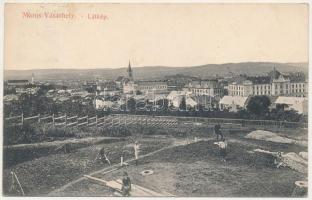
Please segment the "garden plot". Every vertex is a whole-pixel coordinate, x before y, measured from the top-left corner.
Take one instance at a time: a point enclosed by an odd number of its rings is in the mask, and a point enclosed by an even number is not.
[[[273,157],[269,155],[253,153],[255,154],[248,153],[254,149],[254,145],[244,145],[241,143],[229,142],[227,160],[225,163],[220,159],[218,150],[214,144],[215,140],[201,141],[198,142],[166,149],[147,157],[141,158],[138,166],[129,165],[121,170],[117,170],[110,173],[98,173],[93,175],[99,178],[108,181],[112,181],[121,178],[123,171],[127,171],[134,184],[140,185],[156,192],[171,194],[175,196],[196,196],[219,197],[236,197],[240,196],[249,197],[290,197],[295,187],[295,181],[307,179],[306,174],[298,172],[286,167],[278,169],[275,167]],[[112,196],[115,194],[109,188],[87,180],[82,180],[73,184],[62,191],[53,194],[53,196],[60,196],[64,195],[75,196]],[[153,170],[152,174],[148,176],[143,176],[141,172],[145,170]]]
[[[98,161],[94,161],[101,147],[104,147],[110,151],[108,156],[112,164],[118,164],[120,161],[120,157],[123,153],[125,159],[130,159],[134,157],[133,149],[129,143],[132,143],[132,140],[125,141],[106,144],[98,144],[83,148],[77,149],[68,153],[64,153],[52,154],[38,158],[15,165],[9,168],[4,169],[3,174],[4,195],[14,196],[17,195],[22,195],[19,191],[15,190],[10,191],[10,187],[12,186],[12,181],[10,173],[13,169],[16,174],[25,192],[26,196],[39,196],[46,195],[50,192],[70,182],[83,176],[83,175],[110,166],[106,163],[102,163]],[[171,144],[171,139],[161,139],[147,138],[137,140],[142,143],[141,154],[146,154],[167,146]]]

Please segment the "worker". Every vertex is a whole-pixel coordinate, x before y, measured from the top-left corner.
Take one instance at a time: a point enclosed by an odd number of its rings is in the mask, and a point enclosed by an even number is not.
[[[278,168],[286,166],[283,161],[282,158],[282,154],[283,153],[279,152],[278,151],[277,156],[274,160],[274,164],[276,165],[276,168]]]
[[[215,133],[217,137],[217,141],[219,141],[219,136],[221,136],[221,142],[224,138],[223,135],[221,131],[221,127],[219,123],[215,125],[214,130]]]
[[[138,142],[139,141],[135,141],[134,148],[135,158],[135,162],[137,166],[138,164],[138,157],[140,146]]]
[[[102,147],[99,152],[99,158],[103,164],[106,162],[110,165],[111,165],[110,160],[109,160],[105,151],[105,149],[106,148]]]
[[[130,178],[127,173],[128,172],[124,172],[123,174],[122,185],[121,192],[122,190],[122,195],[125,196],[130,196],[131,186],[131,182]]]
[[[222,141],[221,140],[218,144],[219,148],[219,152],[222,159],[222,161],[226,162],[226,155],[227,151],[226,153],[227,145],[227,140],[226,142],[225,138],[223,138]]]

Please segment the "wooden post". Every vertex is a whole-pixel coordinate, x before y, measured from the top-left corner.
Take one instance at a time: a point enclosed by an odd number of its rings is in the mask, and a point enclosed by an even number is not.
[[[53,126],[55,126],[55,117],[53,113],[52,118],[53,122]]]
[[[40,115],[39,113],[38,115],[38,123],[40,123],[41,122]]]
[[[65,128],[67,128],[67,114],[65,112]]]
[[[96,118],[98,118],[96,114],[95,119],[96,129],[98,124],[98,119]]]
[[[24,123],[24,114],[22,113],[21,118],[21,122],[23,126]]]
[[[87,127],[89,124],[89,119],[88,114],[86,119],[87,119],[86,123],[87,121]]]
[[[22,192],[23,196],[25,196],[24,190],[23,189],[16,174],[14,171],[12,172],[11,172],[14,176]]]

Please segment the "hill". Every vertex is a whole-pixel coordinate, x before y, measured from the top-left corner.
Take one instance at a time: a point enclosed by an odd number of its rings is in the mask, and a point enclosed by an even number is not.
[[[282,63],[260,62],[245,62],[243,63],[208,64],[200,66],[172,67],[160,66],[156,66],[134,67],[133,70],[135,79],[162,79],[166,76],[170,75],[181,74],[205,78],[217,76],[228,76],[232,74],[262,75],[263,75],[275,68],[281,72],[292,72],[301,71],[307,74],[308,72],[308,63]],[[4,75],[4,80],[13,79],[31,79],[32,73],[34,73],[36,80],[93,80],[97,78],[110,79],[114,79],[121,75],[126,75],[126,67],[115,69],[110,68],[84,69],[50,69],[28,70],[5,70]]]

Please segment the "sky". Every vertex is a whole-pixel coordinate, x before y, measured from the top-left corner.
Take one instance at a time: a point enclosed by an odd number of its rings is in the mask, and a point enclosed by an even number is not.
[[[271,62],[308,62],[308,4],[184,4],[28,4],[5,4],[4,69],[34,69],[57,68],[77,69],[100,68],[118,68],[127,66],[130,59],[133,67],[152,66],[167,66],[180,67],[212,64],[245,62],[249,61],[254,62],[266,61]],[[50,18],[50,13],[62,16],[73,16],[70,18]]]

